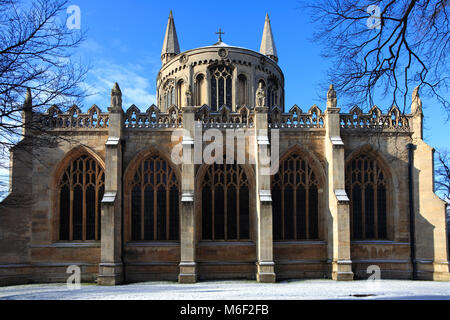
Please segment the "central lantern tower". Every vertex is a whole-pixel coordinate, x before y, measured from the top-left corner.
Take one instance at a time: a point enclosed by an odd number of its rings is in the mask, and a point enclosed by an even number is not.
[[[169,18],[161,56],[162,66],[157,78],[158,106],[163,113],[173,106],[182,107],[208,105],[213,113],[226,105],[231,111],[236,112],[244,106],[252,110],[256,105],[256,96],[259,89],[264,91],[266,99],[266,105],[272,108],[276,106],[284,110],[284,74],[277,64],[278,58],[268,15],[266,17],[260,53],[247,49],[228,45],[222,41],[222,31],[219,32],[219,41],[213,45],[181,52],[173,16],[171,11]]]

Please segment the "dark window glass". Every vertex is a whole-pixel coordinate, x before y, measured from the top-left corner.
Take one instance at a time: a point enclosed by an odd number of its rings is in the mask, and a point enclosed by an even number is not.
[[[145,188],[144,193],[144,240],[150,241],[154,240],[154,192],[151,185]],[[141,214],[139,211],[139,218],[141,218]],[[139,201],[142,201],[141,197],[139,197]],[[140,204],[139,207],[140,209]]]
[[[273,202],[272,202],[274,233],[274,240],[313,240],[319,238],[319,193],[318,195],[319,182],[316,175],[306,160],[298,152],[294,152],[281,162],[279,172],[272,179],[272,192]]]
[[[216,111],[224,105],[225,105],[231,108],[232,106],[232,73],[231,69],[225,66],[220,65],[210,69],[211,79],[211,95],[211,110]]]
[[[213,216],[213,205],[211,189],[211,188],[207,185],[203,187],[202,194],[202,238],[205,240],[211,240],[213,239],[212,234],[212,228],[213,224],[212,220]]]
[[[91,185],[87,188],[86,193],[86,201],[88,205],[86,207],[86,235],[87,239],[95,239],[96,217],[96,196],[95,187]]]
[[[132,240],[141,240],[141,227],[140,229],[141,223],[141,190],[138,185],[133,188],[132,195]]]
[[[351,212],[352,238],[356,240],[377,239],[387,239],[387,203],[386,176],[377,160],[370,155],[362,154],[354,158],[349,164],[346,169],[346,188],[351,200],[350,207]]]
[[[283,212],[282,207],[282,193],[280,188],[279,185],[275,185],[272,189],[272,196],[273,218],[273,239],[276,240],[283,240],[282,237],[283,233],[282,224],[282,216],[281,212]],[[277,213],[279,214],[274,214]]]
[[[59,224],[59,240],[71,241],[100,240],[101,224],[101,202],[104,192],[104,174],[103,170],[94,159],[87,155],[82,155],[70,163],[65,170],[60,181],[59,212],[60,219]]]
[[[66,185],[61,188],[60,193],[60,240],[69,240],[70,228],[70,192],[69,187]]]
[[[133,180],[128,188],[132,198],[131,215],[131,228],[132,232],[131,237],[132,240],[158,241],[179,240],[179,185],[174,171],[167,161],[155,154],[148,157],[140,163],[135,172]]]
[[[237,165],[223,165],[215,164],[208,167],[202,181],[202,240],[222,240],[229,241],[250,240],[250,213],[249,196],[248,179],[241,167]]]
[[[237,216],[238,212],[237,209],[239,205],[239,203],[237,203],[236,194],[236,189],[234,186],[230,186],[227,191],[227,237],[231,239],[237,239]]]

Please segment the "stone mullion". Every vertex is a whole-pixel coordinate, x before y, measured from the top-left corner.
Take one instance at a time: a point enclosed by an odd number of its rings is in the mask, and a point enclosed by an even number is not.
[[[86,194],[87,188],[86,177],[87,173],[86,168],[86,163],[88,159],[83,160],[82,180],[83,178],[82,187],[82,240],[85,241],[86,239]]]
[[[159,184],[155,184],[153,190],[153,222],[154,220],[153,226],[154,232],[153,236],[153,240],[158,240],[158,226],[157,224],[158,220],[157,201],[158,200],[157,197],[159,188]],[[154,184],[157,180],[156,179],[156,172],[154,172]]]
[[[228,184],[226,171],[225,169],[224,180],[225,181],[224,188],[224,237],[225,241],[228,241],[228,223],[227,225],[228,219],[228,188],[229,184]],[[224,163],[224,167],[226,166]]]
[[[238,186],[236,189],[236,212],[237,230],[237,237],[240,241],[241,240],[240,227],[240,193],[241,187],[238,178]]]
[[[286,239],[285,234],[285,223],[284,225],[285,217],[285,188],[286,184],[284,182],[284,171],[283,173],[283,183],[281,189],[281,221],[282,231],[281,229],[282,235],[282,240],[284,240]]]
[[[99,240],[98,229],[98,206],[100,186],[99,177],[99,169],[100,169],[98,165],[96,165],[95,174],[96,179],[95,184],[95,240],[97,241]]]
[[[140,207],[141,211],[141,241],[145,241],[145,194],[144,175],[146,174],[144,171],[144,167],[143,163],[141,164],[140,165],[140,172],[141,170],[140,179],[140,185],[141,203]]]
[[[361,179],[362,183],[361,184],[361,193],[362,197],[361,206],[361,211],[362,229],[362,238],[366,240],[366,209],[365,205],[366,189],[365,172],[364,165],[364,161],[362,161],[361,166]]]
[[[170,200],[169,202],[170,196],[170,190],[168,181],[168,171],[169,169],[167,167],[166,178],[166,220],[166,240],[168,241],[170,238]]]
[[[295,160],[291,160],[293,161],[293,182],[294,186],[293,188],[294,208],[293,214],[294,234],[294,239],[298,239],[297,234],[297,220],[298,216],[297,201],[297,197],[296,197],[298,185],[297,182],[297,163]]]
[[[310,235],[309,214],[310,214],[309,209],[310,209],[309,202],[309,194],[310,188],[309,177],[307,174],[307,178],[306,176],[307,181],[305,189],[305,219],[306,235],[306,239],[308,240],[310,239]]]
[[[69,241],[73,241],[73,208],[74,196],[73,169],[73,162],[71,162],[70,167],[70,173],[69,177],[70,181],[70,204],[69,223]]]
[[[373,176],[374,180],[373,184],[374,192],[374,234],[376,239],[379,239],[378,228],[378,200],[377,202],[378,196],[378,177],[376,174],[378,170],[377,169],[376,163],[374,163]]]
[[[212,206],[211,210],[212,216],[212,227],[211,225],[212,231],[212,239],[214,242],[215,238],[215,187],[213,183],[212,182],[210,189],[211,187],[211,195],[212,199],[211,200]]]

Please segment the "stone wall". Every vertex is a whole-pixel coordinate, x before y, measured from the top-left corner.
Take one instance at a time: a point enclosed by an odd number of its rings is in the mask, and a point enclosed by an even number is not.
[[[12,193],[0,206],[0,284],[65,281],[67,266],[81,265],[84,281],[96,281],[107,285],[149,280],[177,280],[187,282],[205,279],[243,278],[272,283],[276,279],[329,277],[338,280],[348,280],[368,277],[367,268],[372,265],[380,266],[383,278],[409,279],[412,274],[410,251],[409,162],[407,144],[417,145],[414,155],[414,202],[418,275],[422,279],[447,280],[449,276],[444,211],[444,204],[434,195],[432,185],[432,149],[423,142],[420,132],[422,114],[400,115],[394,107],[384,116],[376,107],[366,114],[355,108],[347,114],[340,113],[330,88],[326,112],[315,106],[305,113],[295,105],[287,114],[276,108],[247,108],[244,114],[223,108],[215,113],[204,107],[173,108],[164,113],[153,107],[143,114],[134,105],[126,112],[122,111],[120,88],[113,88],[111,109],[104,114],[96,107],[84,114],[74,107],[65,114],[52,107],[47,114],[39,115],[54,135],[62,138],[57,148],[43,147],[25,150],[18,145],[12,152]],[[254,156],[256,165],[245,166],[252,177],[252,234],[250,242],[201,242],[196,233],[201,224],[197,190],[203,166],[191,164],[173,165],[182,186],[180,204],[181,238],[180,242],[131,242],[127,233],[129,214],[127,192],[130,169],[150,152],[157,152],[169,160],[174,146],[181,141],[172,141],[172,132],[184,128],[182,152],[192,149],[195,119],[203,129],[216,128],[223,132],[231,128],[244,128],[255,132],[252,145],[246,146],[246,153]],[[307,158],[320,178],[319,199],[319,239],[312,241],[272,241],[272,202],[260,192],[270,190],[270,177],[261,173],[264,165],[258,155],[261,149],[274,130],[280,130],[280,159],[296,150]],[[105,170],[106,191],[112,199],[104,199],[102,206],[102,240],[97,242],[63,242],[58,240],[57,211],[57,182],[68,162],[83,153],[92,155]],[[388,173],[389,188],[387,240],[379,241],[351,241],[349,200],[345,194],[345,166],[357,153],[372,154]]]

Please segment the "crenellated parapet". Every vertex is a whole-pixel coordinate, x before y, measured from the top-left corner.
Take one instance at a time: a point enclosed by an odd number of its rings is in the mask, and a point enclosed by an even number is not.
[[[240,108],[237,112],[233,112],[226,106],[224,106],[217,111],[212,111],[210,107],[205,105],[198,109],[195,115],[195,120],[202,123],[204,129],[211,128],[254,128],[254,112],[249,108],[244,106]]]
[[[143,113],[133,104],[126,112],[124,116],[124,128],[129,129],[156,129],[183,128],[183,120],[182,111],[177,107],[173,105],[169,108],[167,112],[162,112],[159,108],[154,105],[147,109],[147,111]]]
[[[39,122],[43,129],[61,129],[70,131],[71,130],[107,130],[109,126],[109,113],[103,113],[98,106],[94,105],[86,112],[84,114],[79,107],[74,105],[66,111],[68,112],[62,112],[57,106],[53,106],[48,109],[46,113],[39,115]]]
[[[295,104],[288,113],[283,113],[281,109],[278,107],[273,108],[269,113],[269,128],[274,129],[323,129],[325,122],[324,115],[320,108],[315,105],[310,108],[308,112],[304,112]]]
[[[344,114],[340,114],[340,119],[341,129],[346,130],[368,130],[372,131],[375,130],[388,131],[409,132],[411,129],[410,125],[412,116],[402,114],[400,110],[395,106],[391,107],[387,113],[383,114],[381,110],[375,105],[368,113],[364,113],[360,108],[356,106],[349,111],[351,112]]]
[[[413,115],[404,115],[395,105],[385,114],[376,105],[365,114],[357,105],[347,113],[340,113],[340,127],[344,132],[367,131],[397,132],[412,133],[412,121]],[[56,106],[50,107],[46,113],[39,115],[39,122],[44,129],[56,130],[60,129],[68,131],[87,130],[107,130],[109,126],[110,112],[102,112],[100,108],[94,105],[88,111],[83,113],[75,104],[64,113]],[[137,106],[133,105],[124,112],[123,129],[147,129],[151,130],[183,128],[183,113],[182,109],[173,104],[166,112],[162,112],[157,106],[153,105],[143,113]],[[314,105],[306,113],[295,104],[288,112],[284,112],[280,107],[273,107],[268,114],[268,129],[274,129],[323,130],[325,126],[325,114],[318,106]],[[225,105],[215,112],[208,104],[200,107],[196,107],[195,120],[201,122],[204,129],[211,128],[254,128],[255,114],[253,108],[244,106],[235,111]]]

